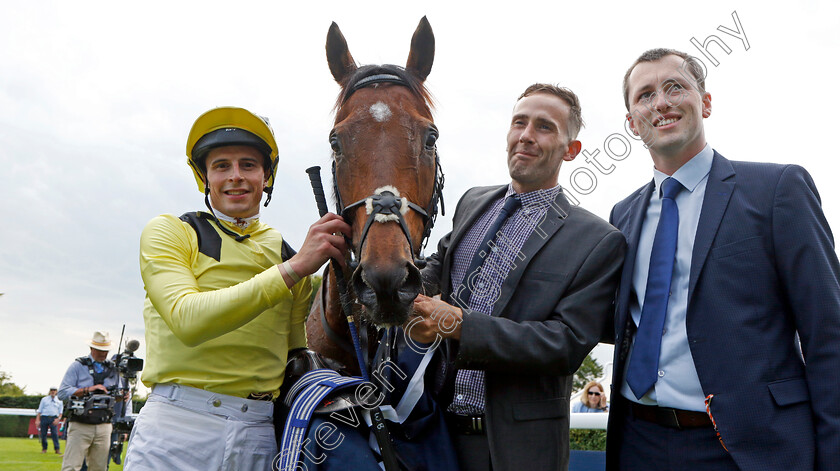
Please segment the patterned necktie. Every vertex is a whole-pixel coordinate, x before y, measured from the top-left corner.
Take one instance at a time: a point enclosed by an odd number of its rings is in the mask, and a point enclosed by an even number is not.
[[[667,178],[662,184],[661,210],[652,248],[644,302],[637,332],[627,371],[626,380],[638,400],[655,384],[657,378],[662,334],[669,300],[677,243],[679,220],[678,208],[675,201],[675,197],[683,187],[675,178]]]
[[[459,296],[459,298],[468,302],[471,299],[472,291],[470,280],[471,275],[477,271],[489,255],[488,249],[491,241],[495,239],[498,232],[509,216],[512,215],[521,204],[521,201],[516,194],[505,199],[503,206],[500,212],[488,229],[482,241],[477,248],[472,260],[464,276],[463,284],[464,288]]]

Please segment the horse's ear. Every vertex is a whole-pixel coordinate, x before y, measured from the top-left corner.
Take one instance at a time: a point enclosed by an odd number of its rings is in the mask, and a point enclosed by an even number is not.
[[[406,69],[418,76],[421,80],[425,81],[431,70],[434,58],[435,42],[433,31],[425,15],[420,21],[418,26],[412,38],[410,51],[406,65]]]
[[[349,51],[346,41],[337,24],[333,21],[328,32],[326,44],[326,50],[327,58],[330,70],[335,80],[341,85],[344,79],[357,69],[355,62]]]

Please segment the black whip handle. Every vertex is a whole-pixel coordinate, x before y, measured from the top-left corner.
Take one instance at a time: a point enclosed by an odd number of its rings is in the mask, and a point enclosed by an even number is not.
[[[308,174],[310,182],[316,201],[320,217],[322,217],[328,212],[328,208],[320,174],[321,166],[314,166],[306,169],[306,173]]]

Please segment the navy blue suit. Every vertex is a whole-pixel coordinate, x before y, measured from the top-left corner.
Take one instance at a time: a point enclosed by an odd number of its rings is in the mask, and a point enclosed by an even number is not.
[[[686,328],[692,356],[705,395],[714,394],[710,409],[723,441],[740,470],[826,471],[837,468],[840,457],[840,269],[830,228],[822,212],[820,198],[810,175],[800,166],[730,161],[715,152],[697,229],[690,270]],[[609,221],[622,231],[629,243],[616,306],[613,391],[617,399],[635,326],[629,315],[631,287],[642,222],[654,186],[652,181],[615,206]],[[622,441],[620,422],[626,414],[614,399],[609,425],[606,469],[617,469],[617,446]],[[801,340],[801,351],[795,339],[797,331]]]

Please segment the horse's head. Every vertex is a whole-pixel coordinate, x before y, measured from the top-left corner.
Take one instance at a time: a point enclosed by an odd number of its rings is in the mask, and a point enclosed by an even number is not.
[[[378,325],[398,325],[404,323],[422,286],[420,272],[414,263],[434,220],[442,181],[435,145],[438,134],[431,115],[429,95],[423,84],[432,67],[434,52],[434,36],[425,16],[415,31],[405,68],[390,65],[357,67],[344,38],[335,22],[330,26],[326,47],[330,70],[342,89],[337,101],[335,124],[329,138],[333,153],[333,174],[336,198],[342,215],[353,227],[352,248],[356,266],[351,280],[357,299],[365,306],[369,320]]]

